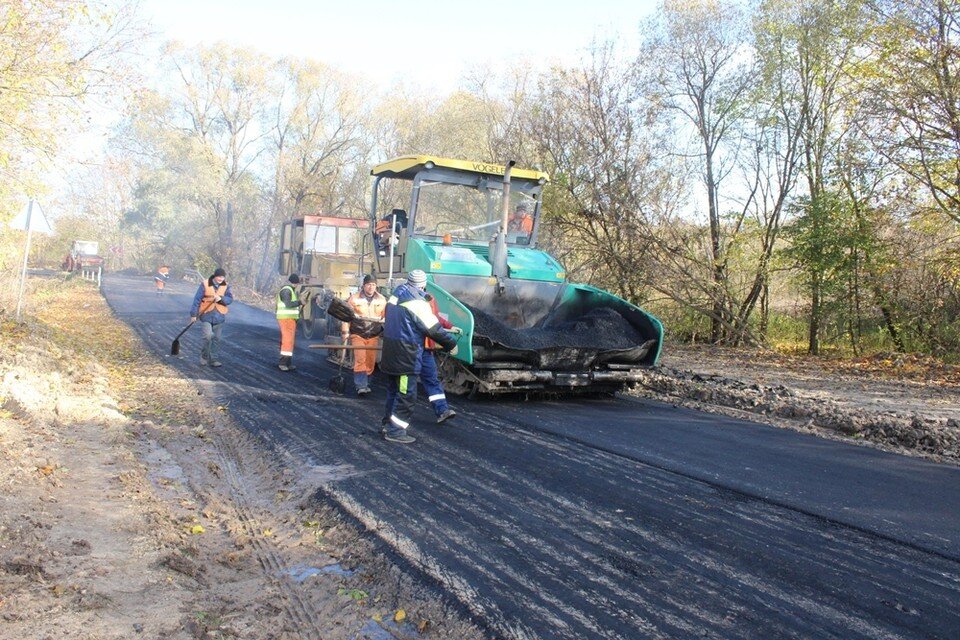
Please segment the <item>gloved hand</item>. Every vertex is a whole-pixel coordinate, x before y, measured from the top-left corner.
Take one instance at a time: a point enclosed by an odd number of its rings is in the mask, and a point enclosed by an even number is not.
[[[193,316],[191,316],[190,320],[192,321],[190,322],[195,322],[197,319],[197,317]]]
[[[450,334],[457,335],[457,336],[462,335],[463,332],[461,328],[454,326],[448,330]]]
[[[222,296],[218,295],[215,295],[214,298],[214,302],[219,302],[221,299],[222,301]]]
[[[455,345],[448,353],[451,355],[457,355],[458,351],[458,345]]]

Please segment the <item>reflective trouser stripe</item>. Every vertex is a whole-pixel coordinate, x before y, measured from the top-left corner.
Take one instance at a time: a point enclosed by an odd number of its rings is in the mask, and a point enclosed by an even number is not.
[[[388,399],[386,408],[389,413],[389,421],[395,426],[406,429],[413,415],[417,394],[416,378],[411,379],[410,375],[402,375],[398,376],[390,376],[388,384]]]
[[[428,396],[428,401],[432,403],[433,402],[443,399],[445,399],[445,394],[434,394],[436,395],[432,395]]]

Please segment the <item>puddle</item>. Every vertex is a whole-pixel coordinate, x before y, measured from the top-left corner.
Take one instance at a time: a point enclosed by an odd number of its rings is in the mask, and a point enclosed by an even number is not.
[[[396,640],[395,636],[385,629],[374,620],[369,620],[365,626],[361,629],[356,637],[359,640]]]
[[[168,451],[153,442],[149,443],[150,448],[143,457],[148,466],[147,477],[153,486],[158,490],[168,492],[188,483],[185,472]]]
[[[313,576],[321,574],[327,574],[339,576],[352,576],[356,571],[343,568],[339,563],[336,563],[319,568],[302,565],[296,565],[286,570],[284,574],[290,577],[296,582],[301,583]]]

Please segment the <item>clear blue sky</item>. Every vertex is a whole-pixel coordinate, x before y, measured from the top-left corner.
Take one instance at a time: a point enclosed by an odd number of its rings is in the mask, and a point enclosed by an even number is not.
[[[316,59],[348,72],[361,73],[383,87],[401,79],[423,88],[445,92],[454,89],[463,72],[471,67],[519,56],[538,64],[556,61],[573,64],[593,39],[615,36],[628,45],[637,41],[640,20],[654,12],[659,0],[533,0],[419,3],[387,0],[230,0],[142,0],[141,10],[161,39],[177,39],[189,44],[223,42],[252,46],[272,56],[291,55]]]

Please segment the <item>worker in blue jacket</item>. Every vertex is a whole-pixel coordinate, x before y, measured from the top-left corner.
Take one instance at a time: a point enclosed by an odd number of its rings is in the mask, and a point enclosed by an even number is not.
[[[397,288],[387,302],[383,338],[383,348],[380,366],[383,373],[387,375],[388,391],[383,433],[385,440],[406,445],[415,441],[407,432],[417,396],[417,379],[421,371],[421,358],[425,339],[429,337],[445,351],[455,354],[457,347],[457,337],[444,329],[425,298],[426,274],[420,269],[409,272],[407,282]]]

